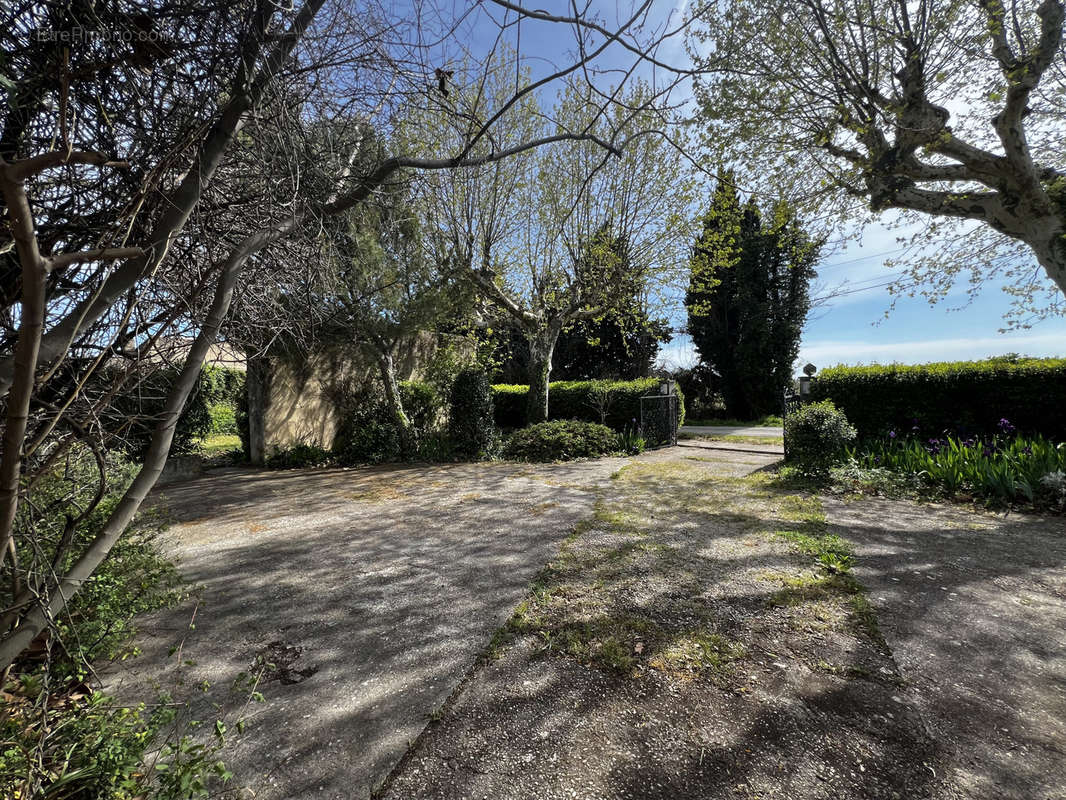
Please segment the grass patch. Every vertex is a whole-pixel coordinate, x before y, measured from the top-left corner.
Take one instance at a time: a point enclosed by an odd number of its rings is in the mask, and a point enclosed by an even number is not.
[[[781,497],[781,513],[784,518],[794,523],[796,527],[771,531],[773,536],[789,541],[800,552],[810,557],[824,572],[815,575],[805,574],[783,580],[784,588],[771,596],[771,603],[780,606],[796,606],[808,602],[818,602],[837,597],[847,600],[851,617],[857,628],[878,644],[885,645],[877,623],[876,615],[870,603],[865,588],[851,573],[853,562],[853,550],[848,542],[829,530],[827,518],[817,497],[793,494]]]
[[[783,437],[767,436],[723,435],[714,435],[686,432],[678,432],[678,440],[705,442],[712,442],[783,447]]]
[[[689,675],[709,672],[718,674],[727,673],[732,663],[742,658],[746,652],[742,645],[718,634],[711,634],[698,630],[681,634],[659,652],[650,662],[651,666],[662,671]]]
[[[766,636],[809,637],[812,630],[864,631],[877,640],[876,623],[862,587],[850,574],[851,552],[846,541],[830,531],[819,498],[783,488],[778,478],[762,472],[738,478],[716,475],[697,465],[682,460],[630,463],[617,471],[588,518],[577,524],[554,560],[536,576],[526,597],[489,644],[488,657],[497,657],[515,640],[525,641],[539,656],[571,659],[629,681],[654,672],[682,680],[704,680],[726,688],[744,680],[736,665],[766,649]],[[750,585],[751,578],[776,582],[766,589],[760,618],[736,626],[736,614],[721,612],[719,596],[733,596],[733,587],[718,585],[723,581]],[[749,548],[755,548],[759,557],[781,558],[778,570],[760,576],[747,565]],[[768,539],[780,539],[811,560],[798,563],[785,546],[769,546]],[[819,648],[816,641],[799,649]]]
[[[716,436],[700,437],[706,440],[727,443],[774,446],[783,447],[784,441],[783,437],[730,435],[724,435],[720,436]]]
[[[611,504],[600,498],[590,517],[578,523],[554,559],[534,578],[527,597],[520,603],[507,623],[495,633],[487,649],[487,658],[497,659],[509,644],[520,637],[530,637],[537,654],[569,658],[621,677],[635,677],[650,669],[688,676],[705,675],[713,679],[727,675],[729,664],[743,655],[744,648],[716,631],[709,610],[689,597],[645,605],[634,602],[634,597],[658,577],[667,574],[683,584],[692,576],[685,552],[654,539],[647,506],[628,499]],[[616,480],[631,481],[643,474],[642,465],[632,465],[638,469],[616,473]]]
[[[199,448],[205,457],[211,457],[221,455],[236,450],[240,450],[242,446],[240,437],[234,434],[211,434],[201,441]]]

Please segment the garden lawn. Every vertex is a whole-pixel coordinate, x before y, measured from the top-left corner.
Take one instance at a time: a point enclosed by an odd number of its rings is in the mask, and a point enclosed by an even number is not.
[[[211,434],[204,439],[199,445],[199,449],[205,457],[211,457],[219,455],[235,450],[239,450],[242,445],[239,436],[228,434]]]

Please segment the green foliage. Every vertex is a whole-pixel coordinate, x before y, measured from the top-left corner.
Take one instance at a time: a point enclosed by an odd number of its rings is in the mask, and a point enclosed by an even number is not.
[[[436,426],[443,411],[444,405],[441,395],[437,388],[428,382],[408,381],[399,382],[401,401],[405,411],[413,426],[419,431],[426,431]]]
[[[652,318],[647,309],[647,270],[633,261],[626,236],[615,234],[605,227],[600,229],[582,247],[574,269],[585,288],[583,297],[594,298],[595,305],[602,312],[593,317],[570,321],[562,330],[554,346],[551,373],[558,380],[618,379],[631,380],[649,376],[661,343],[671,341],[671,332],[667,320]],[[527,334],[508,325],[495,336],[501,380],[529,380],[530,347]]]
[[[235,415],[238,404],[244,393],[244,373],[238,370],[205,364],[178,420],[171,449],[172,455],[195,453],[199,441],[211,433],[237,432]],[[140,457],[147,450],[169,392],[180,373],[180,367],[163,367],[152,371],[117,395],[111,405],[100,414],[104,426],[124,443],[123,449],[129,456]],[[230,423],[228,408],[233,410],[234,418]]]
[[[238,431],[236,412],[236,405],[228,403],[214,403],[209,406],[208,410],[210,421],[210,434],[219,435],[236,435]]]
[[[725,417],[697,418],[687,420],[688,424],[692,426],[750,427],[781,427],[783,423],[783,417],[775,415],[767,415],[749,420],[742,420]]]
[[[826,475],[830,467],[843,457],[845,447],[855,439],[857,433],[844,414],[828,401],[808,403],[784,419],[784,434],[787,445],[787,458],[805,474],[820,476]]]
[[[275,449],[266,456],[265,466],[272,469],[292,469],[325,466],[333,462],[334,453],[317,446],[308,444],[299,444],[291,447]]]
[[[233,405],[244,392],[246,377],[245,372],[237,369],[208,364],[203,367],[198,388],[199,392],[203,393],[205,402],[209,404],[217,404],[221,403]]]
[[[619,434],[604,425],[576,420],[557,420],[537,424],[515,431],[507,440],[504,450],[504,456],[509,459],[538,462],[571,460],[577,458],[598,457],[606,454],[619,452],[620,447]]]
[[[117,705],[114,699],[99,692],[47,695],[33,677],[24,675],[7,687],[9,697],[4,715],[0,715],[0,795],[12,798],[98,798],[112,800],[187,800],[210,797],[210,781],[226,782],[232,776],[218,756],[224,743],[220,737],[204,744],[182,734],[175,741],[159,742],[164,731],[172,730],[179,712],[174,704],[163,702],[149,711],[144,704],[134,708]]]
[[[554,349],[552,373],[560,380],[613,379],[630,380],[648,376],[653,367],[661,345],[672,340],[671,329],[665,319],[653,319],[639,306],[609,311],[603,317],[577,321],[563,330]]]
[[[93,662],[136,654],[128,648],[136,615],[172,605],[185,596],[177,571],[162,555],[157,540],[166,523],[160,512],[141,513],[56,620],[41,661],[32,651],[16,663],[5,687],[4,713],[0,715],[0,796],[16,798],[101,798],[170,800],[207,796],[207,780],[229,776],[217,755],[221,743],[194,744],[185,736],[176,742],[160,741],[164,731],[174,731],[180,707],[165,700],[151,711],[120,706],[110,698],[85,686]],[[18,560],[30,579],[45,565],[63,573],[97,534],[115,508],[136,470],[113,454],[107,458],[108,477],[102,502],[73,528],[69,548],[62,547],[70,510],[87,505],[96,490],[97,466],[89,451],[75,447],[68,451],[33,488],[16,521]],[[11,575],[0,575],[7,586]]]
[[[863,439],[879,439],[894,430],[900,437],[912,432],[927,437],[940,435],[947,431],[964,437],[994,435],[999,432],[999,421],[1006,416],[1021,433],[1044,435],[1059,441],[1066,440],[1066,418],[1062,413],[1062,398],[1066,396],[1066,359],[1037,359],[1010,356],[979,361],[948,362],[909,366],[905,365],[837,366],[822,370],[812,384],[812,398],[830,399],[845,412]]]
[[[690,282],[685,301],[688,312],[688,328],[703,363],[719,375],[720,389],[729,415],[746,418],[775,412],[780,406],[782,393],[792,379],[792,366],[798,354],[799,338],[810,307],[809,288],[820,247],[804,232],[794,212],[786,204],[778,204],[765,215],[751,200],[743,206],[730,174],[718,184],[690,259]]]
[[[402,438],[399,426],[392,421],[385,421],[375,418],[346,421],[335,437],[331,453],[332,457],[340,464],[347,466],[393,462],[400,460],[402,452]]]
[[[951,497],[967,493],[989,505],[1004,506],[1023,503],[1058,509],[1061,505],[1052,476],[1066,470],[1066,444],[1057,444],[1041,436],[1017,436],[1008,422],[1000,434],[991,437],[962,439],[950,436],[922,440],[917,437],[886,437],[879,441],[866,441],[861,447],[850,449],[849,455],[859,469],[886,470],[909,479],[935,495]]]
[[[378,393],[362,392],[343,401],[346,409],[345,416],[335,436],[331,454],[333,459],[345,466],[394,462],[403,459],[403,432],[390,413],[384,398]],[[421,448],[422,440],[431,436],[441,416],[443,405],[439,392],[432,384],[413,381],[401,381],[399,385],[401,402],[414,430],[415,438]],[[418,457],[420,452],[412,452],[410,457]],[[438,446],[433,453],[440,452]]]
[[[492,346],[488,346],[486,354],[479,352],[485,335],[480,328],[469,331],[441,336],[438,346],[422,369],[424,382],[435,389],[443,405],[458,374],[464,370],[476,366],[483,357],[490,357]],[[461,328],[462,320],[455,323]]]
[[[707,364],[698,364],[691,368],[677,370],[671,375],[685,395],[688,417],[695,419],[703,419],[712,417],[722,413],[720,389],[720,379]]]
[[[604,424],[620,432],[640,423],[640,396],[657,393],[660,380],[655,378],[645,378],[631,381],[560,381],[550,383],[549,404],[549,419],[576,419]],[[526,420],[525,400],[528,386],[500,384],[492,386],[496,423],[501,429],[521,428]],[[679,426],[685,423],[685,399],[680,387],[675,385],[675,390],[679,398]],[[604,391],[609,393],[606,414],[602,414],[604,405],[602,399]]]
[[[68,603],[66,613],[55,621],[55,629],[65,646],[55,652],[49,666],[51,680],[62,682],[85,679],[92,660],[115,657],[133,632],[132,621],[137,614],[169,606],[182,596],[178,574],[158,549],[158,537],[167,525],[163,513],[152,509],[138,515],[131,526],[116,543],[105,560]],[[65,573],[95,537],[115,509],[136,472],[136,467],[113,454],[106,459],[107,477],[101,502],[79,522],[73,515],[76,509],[90,506],[97,490],[99,474],[96,462],[85,448],[73,447],[33,488],[26,502],[21,503],[15,525],[17,554],[23,580],[39,580],[43,574]],[[10,562],[5,560],[0,575],[3,585],[11,585]]]
[[[459,372],[451,389],[448,432],[456,455],[463,458],[478,460],[494,458],[499,449],[499,433],[494,420],[494,397],[484,370],[473,368]]]
[[[627,428],[618,434],[618,449],[623,453],[630,455],[637,455],[643,453],[647,446],[646,440],[637,427],[632,428]]]

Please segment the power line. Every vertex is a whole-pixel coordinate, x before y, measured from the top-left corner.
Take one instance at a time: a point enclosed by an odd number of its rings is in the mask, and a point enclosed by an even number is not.
[[[830,300],[866,291],[888,287],[896,283],[896,280],[890,280],[878,284],[830,293],[822,297],[816,298],[818,300]]]
[[[864,256],[842,262],[837,262],[826,266],[825,269],[833,269],[862,261],[868,260],[899,252],[908,249],[908,245],[890,250]]]

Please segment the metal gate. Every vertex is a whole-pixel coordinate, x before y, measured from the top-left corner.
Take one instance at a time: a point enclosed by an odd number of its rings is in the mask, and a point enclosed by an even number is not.
[[[668,394],[645,395],[640,397],[640,421],[642,433],[648,448],[677,445],[677,434],[679,414],[678,395],[671,390]]]

